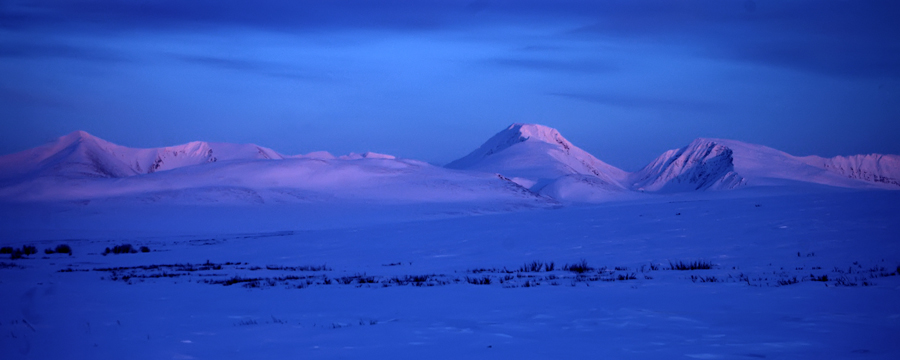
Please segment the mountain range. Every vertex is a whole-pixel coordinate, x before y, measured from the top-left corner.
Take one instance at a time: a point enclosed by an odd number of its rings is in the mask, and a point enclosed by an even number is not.
[[[847,188],[900,190],[900,156],[876,154],[824,158],[816,156],[798,157],[764,146],[723,139],[696,139],[685,147],[667,151],[636,172],[630,173],[605,163],[568,141],[556,129],[534,124],[513,124],[495,135],[469,154],[442,167],[419,161],[370,152],[337,157],[325,152],[288,156],[267,148],[251,144],[193,142],[165,148],[135,149],[114,144],[81,131],[74,132],[42,146],[0,157],[0,200],[18,202],[72,200],[125,199],[129,201],[206,203],[237,202],[265,203],[278,202],[311,202],[341,199],[347,201],[427,202],[503,201],[532,206],[542,206],[568,202],[597,202],[658,194],[704,191],[724,191],[752,187],[815,184]]]

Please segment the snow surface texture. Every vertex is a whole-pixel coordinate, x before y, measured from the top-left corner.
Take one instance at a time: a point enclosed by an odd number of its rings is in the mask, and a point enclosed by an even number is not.
[[[722,139],[697,139],[684,148],[668,151],[641,170],[630,174],[607,164],[569,142],[555,129],[535,124],[514,124],[491,138],[472,153],[441,168],[423,162],[370,152],[336,157],[326,152],[287,156],[257,145],[197,142],[157,149],[133,149],[111,143],[80,131],[64,136],[52,143],[15,154],[0,156],[0,201],[125,201],[191,203],[284,203],[329,201],[333,199],[398,202],[503,202],[510,207],[555,206],[560,203],[619,201],[640,198],[649,194],[712,190],[719,191],[758,186],[793,186],[799,183],[812,183],[836,187],[900,189],[900,157],[893,155],[860,155],[827,159],[815,156],[797,157],[763,146]]]
[[[786,192],[777,187],[757,187],[734,192],[688,192],[633,201],[469,216],[465,212],[434,219],[422,214],[449,210],[447,204],[359,207],[328,203],[236,207],[94,204],[8,204],[0,207],[0,247],[36,246],[38,253],[15,259],[0,257],[0,346],[4,359],[508,359],[610,358],[616,359],[900,359],[900,249],[899,192],[813,187],[808,193]],[[106,249],[125,244],[149,248],[147,252],[102,255]],[[65,243],[74,254],[43,253]]]

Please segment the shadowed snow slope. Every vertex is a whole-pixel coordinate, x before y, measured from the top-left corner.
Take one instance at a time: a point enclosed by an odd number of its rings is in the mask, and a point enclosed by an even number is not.
[[[625,190],[621,183],[627,177],[627,173],[605,163],[570,143],[556,130],[545,126],[532,124],[514,124],[495,135],[480,147],[466,156],[446,165],[449,168],[498,173],[536,192],[551,194],[557,197],[567,193],[591,194],[592,198],[602,197],[606,194],[612,196]],[[573,186],[579,189],[568,189]]]
[[[724,190],[733,189],[743,184],[743,179],[735,172],[732,155],[732,150],[714,140],[704,139],[697,139],[684,148],[668,151],[656,159],[641,170],[631,175],[633,190],[670,192],[679,191],[708,190]]]

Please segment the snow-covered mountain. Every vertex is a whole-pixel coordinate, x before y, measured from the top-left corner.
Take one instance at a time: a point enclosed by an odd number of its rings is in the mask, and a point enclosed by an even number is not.
[[[715,140],[701,138],[680,149],[669,150],[642,169],[630,175],[630,182],[633,190],[644,191],[675,192],[701,190],[726,190],[736,188],[744,184],[744,180],[735,170],[732,150]]]
[[[628,173],[604,163],[570,143],[556,130],[542,125],[526,124],[513,124],[490,139],[470,154],[447,165],[451,168],[497,173],[538,193],[560,200],[587,201],[604,201],[632,190],[640,192],[661,193],[735,189],[750,186],[779,186],[812,183],[838,187],[900,189],[900,156],[876,154],[829,158],[815,156],[797,157],[772,148],[733,140],[699,138],[682,148],[667,151],[637,172]]]
[[[480,147],[471,153],[446,165],[446,168],[497,173],[533,191],[559,198],[565,198],[567,194],[580,194],[579,197],[595,198],[626,191],[621,182],[627,178],[627,173],[603,162],[566,140],[556,129],[534,124],[514,124],[492,137]]]
[[[18,153],[0,157],[0,179],[8,179],[20,176],[58,176],[74,178],[88,177],[111,178],[119,178],[201,164],[227,160],[250,159],[283,159],[282,155],[270,149],[251,144],[210,143],[197,141],[172,147],[141,149],[129,148],[111,143],[82,131],[76,131],[45,145]]]
[[[813,166],[820,167],[837,174],[844,176],[848,178],[861,180],[869,182],[896,186],[900,187],[900,156],[895,155],[869,154],[867,155],[839,156],[831,158],[824,158],[816,156],[809,156],[801,158],[804,162]]]
[[[706,139],[700,138],[681,149],[669,150],[641,170],[631,174],[629,183],[634,190],[669,192],[697,190],[726,190],[746,186],[776,186],[803,183],[813,183],[836,187],[900,189],[900,156],[873,154],[844,157],[824,158],[816,156],[798,157],[766,146],[725,139]]]
[[[0,157],[0,199],[12,201],[72,201],[106,199],[125,201],[176,203],[301,203],[339,200],[347,201],[412,202],[492,202],[514,206],[553,206],[555,201],[535,194],[507,179],[491,174],[451,170],[416,161],[370,152],[336,157],[324,151],[287,157],[272,150],[254,145],[195,142],[177,146],[153,149],[134,149],[114,144],[82,132],[75,132],[46,145],[18,153]]]
[[[718,143],[727,147],[733,151],[734,167],[736,172],[744,178],[748,186],[782,185],[792,183],[812,183],[845,188],[869,188],[900,189],[897,184],[891,183],[891,179],[897,180],[900,169],[897,155],[861,155],[846,157],[823,158],[816,156],[799,157],[765,146],[724,139],[713,139]]]
[[[599,202],[665,193],[722,190],[764,186],[793,186],[813,183],[835,187],[900,190],[900,156],[875,154],[828,158],[814,156],[798,157],[764,146],[723,139],[697,139],[684,148],[667,151],[638,172],[628,173],[605,163],[570,143],[555,129],[535,124],[514,124],[492,137],[475,151],[443,167],[371,152],[336,157],[326,151],[288,157],[258,145],[196,142],[164,148],[134,149],[114,144],[80,131],[66,135],[51,143],[15,154],[0,156],[0,199],[8,201],[43,201],[126,198],[148,201],[204,203],[231,202],[310,202],[340,199],[351,201],[473,202],[496,201],[500,203],[533,206],[555,205],[559,202]]]

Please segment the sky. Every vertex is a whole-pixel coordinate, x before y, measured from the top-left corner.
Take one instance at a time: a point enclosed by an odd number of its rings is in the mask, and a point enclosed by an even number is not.
[[[290,155],[324,150],[337,154],[371,151],[443,164],[465,155],[511,123],[537,123],[556,128],[570,141],[607,163],[633,172],[666,150],[681,147],[698,137],[727,138],[769,146],[796,155],[900,154],[900,2],[852,0],[607,0],[414,1],[200,0],[0,0],[0,155],[38,146],[78,129],[128,147],[161,147],[195,141],[254,143]]]

